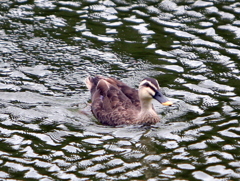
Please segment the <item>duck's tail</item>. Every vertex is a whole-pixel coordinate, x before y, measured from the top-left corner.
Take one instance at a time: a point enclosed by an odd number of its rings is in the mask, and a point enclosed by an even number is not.
[[[93,83],[93,78],[90,76],[85,79],[85,83],[88,89],[91,90],[94,84]]]
[[[103,78],[105,77],[98,75],[94,77],[92,77],[90,76],[85,79],[85,83],[87,87],[90,91],[95,87],[96,87],[101,79],[105,79]]]

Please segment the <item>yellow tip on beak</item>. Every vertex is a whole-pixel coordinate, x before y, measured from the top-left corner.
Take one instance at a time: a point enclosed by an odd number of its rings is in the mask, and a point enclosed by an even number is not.
[[[168,101],[161,104],[165,106],[170,106],[174,104],[170,101]]]

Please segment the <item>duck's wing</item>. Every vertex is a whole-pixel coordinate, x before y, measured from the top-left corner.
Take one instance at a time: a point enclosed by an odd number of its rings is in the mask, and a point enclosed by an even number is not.
[[[108,82],[112,85],[116,86],[125,96],[129,98],[129,99],[136,108],[140,110],[140,102],[138,92],[139,91],[135,89],[130,87],[124,83],[116,79],[112,78],[106,78],[105,80]]]
[[[136,110],[130,99],[120,90],[116,84],[113,84],[103,78],[97,77],[89,79],[93,85],[91,90],[92,98],[92,111],[95,116],[102,124],[113,125],[113,126],[123,124],[129,124],[130,121],[133,120],[133,115],[135,115]]]

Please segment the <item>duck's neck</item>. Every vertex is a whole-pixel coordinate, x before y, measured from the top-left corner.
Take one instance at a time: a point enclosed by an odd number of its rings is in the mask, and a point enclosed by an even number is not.
[[[160,119],[156,112],[155,112],[153,108],[152,101],[151,99],[140,100],[141,106],[141,110],[138,116],[139,122],[142,123],[153,124],[160,121]]]
[[[152,103],[152,99],[143,99],[145,100],[140,100],[141,108],[141,112],[148,112],[151,111],[149,112],[154,111],[153,108]]]

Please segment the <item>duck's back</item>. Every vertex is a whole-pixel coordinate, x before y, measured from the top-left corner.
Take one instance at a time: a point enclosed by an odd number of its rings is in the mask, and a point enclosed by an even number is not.
[[[96,118],[103,124],[110,125],[114,126],[124,124],[133,124],[135,120],[136,116],[140,110],[140,103],[138,95],[138,91],[115,79],[111,78],[105,78],[101,76],[94,77],[89,77],[86,82],[91,92],[92,102],[92,111]]]

